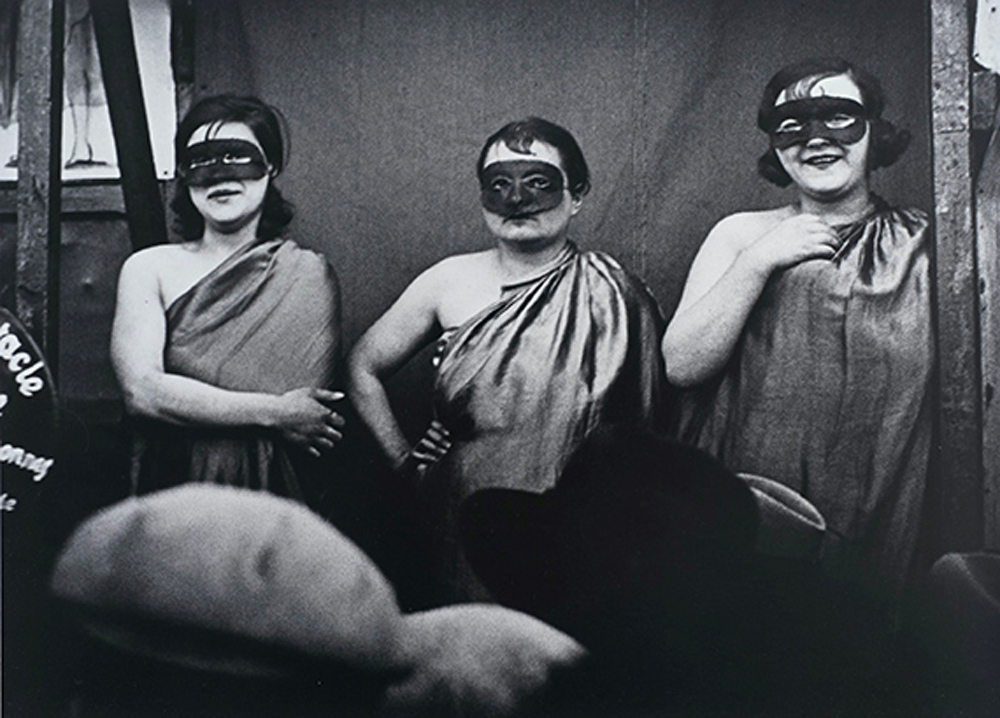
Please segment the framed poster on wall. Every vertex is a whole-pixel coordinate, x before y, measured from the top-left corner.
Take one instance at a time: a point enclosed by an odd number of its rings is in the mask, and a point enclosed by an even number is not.
[[[87,180],[116,179],[120,177],[107,100],[103,84],[90,4],[93,0],[66,0],[64,40],[64,93],[61,142],[63,163],[63,182]],[[170,179],[173,174],[172,139],[176,123],[175,96],[170,53],[170,0],[128,0],[157,179]],[[3,0],[0,4],[0,180],[16,181],[18,143],[16,42],[20,3],[16,0]]]

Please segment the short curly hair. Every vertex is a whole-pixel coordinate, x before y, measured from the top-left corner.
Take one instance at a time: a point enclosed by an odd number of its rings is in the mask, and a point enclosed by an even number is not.
[[[536,117],[529,117],[505,125],[487,139],[481,151],[477,164],[477,175],[481,180],[487,154],[493,146],[502,141],[512,150],[526,153],[533,141],[543,142],[553,147],[559,152],[568,182],[568,189],[573,197],[578,198],[587,194],[591,187],[588,167],[578,143],[570,132],[564,128],[549,121]]]
[[[243,123],[251,129],[272,168],[272,179],[266,190],[257,236],[262,239],[272,239],[279,236],[294,216],[294,209],[274,185],[273,180],[284,168],[287,154],[286,140],[288,132],[283,132],[284,119],[278,110],[255,97],[223,94],[205,97],[191,107],[179,124],[175,137],[175,157],[181,157],[193,133],[203,125],[220,125],[226,123]],[[178,181],[171,206],[175,214],[175,229],[186,241],[201,239],[205,228],[204,219],[192,203],[186,186]]]
[[[898,129],[890,122],[881,118],[885,100],[879,80],[866,71],[839,57],[822,57],[805,59],[782,68],[771,79],[764,90],[758,110],[757,120],[759,128],[766,131],[768,117],[779,94],[792,84],[805,78],[816,76],[826,77],[846,74],[856,83],[861,93],[862,103],[870,116],[871,135],[868,163],[869,171],[894,164],[905,151],[913,137],[908,130]],[[793,181],[782,165],[775,151],[772,147],[758,159],[758,173],[767,180],[781,187],[788,186]]]

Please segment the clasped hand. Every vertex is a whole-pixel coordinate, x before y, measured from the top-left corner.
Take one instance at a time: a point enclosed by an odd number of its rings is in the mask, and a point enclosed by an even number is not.
[[[405,455],[396,467],[397,472],[406,475],[421,477],[428,467],[440,460],[451,448],[450,432],[438,421],[434,420],[426,432],[412,449]]]
[[[320,456],[323,451],[331,449],[342,437],[340,430],[346,425],[343,417],[333,409],[334,405],[345,397],[343,393],[320,388],[304,387],[284,393],[278,397],[278,413],[276,427],[284,439],[300,446],[314,456]]]
[[[840,245],[840,240],[835,230],[818,216],[810,214],[800,214],[783,220],[752,243],[749,248],[757,266],[767,275],[774,271],[790,267],[811,259],[832,259]]]

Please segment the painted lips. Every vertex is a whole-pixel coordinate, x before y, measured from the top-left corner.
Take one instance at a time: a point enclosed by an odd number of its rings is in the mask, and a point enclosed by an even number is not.
[[[803,163],[811,166],[823,168],[831,165],[841,159],[840,155],[825,154],[819,155],[811,156],[802,160]]]
[[[231,188],[221,188],[209,191],[207,195],[208,199],[222,199],[239,194],[239,190]]]

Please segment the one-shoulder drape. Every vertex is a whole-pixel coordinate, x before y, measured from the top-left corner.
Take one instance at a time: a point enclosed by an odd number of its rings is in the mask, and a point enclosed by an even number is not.
[[[808,497],[825,516],[829,530],[824,560],[831,575],[843,578],[868,578],[894,589],[904,585],[912,569],[921,522],[931,442],[931,383],[935,352],[931,310],[930,233],[926,216],[920,211],[892,209],[877,199],[875,210],[858,223],[838,228],[842,243],[834,259],[807,261],[772,277],[750,316],[734,355],[719,377],[682,398],[679,437],[714,454],[733,470],[771,476]]]
[[[229,390],[278,394],[303,386],[328,387],[336,372],[340,349],[340,312],[338,284],[332,269],[323,257],[288,240],[279,239],[255,243],[238,251],[168,307],[164,370]],[[296,455],[274,434],[259,428],[220,429],[180,427],[149,421],[137,423],[132,471],[133,491],[144,493],[185,482],[203,482],[235,485],[303,498],[292,460]]]
[[[434,397],[435,417],[450,431],[453,446],[446,456],[424,476],[421,487],[423,519],[431,527],[434,562],[449,600],[465,600],[487,596],[461,557],[455,522],[459,503],[476,490],[488,487],[517,488],[541,492],[554,485],[570,455],[589,433],[606,422],[653,423],[660,406],[663,371],[658,347],[663,325],[660,309],[644,284],[603,253],[581,252],[571,243],[556,262],[536,277],[505,288],[501,299],[446,336],[439,352]]]

